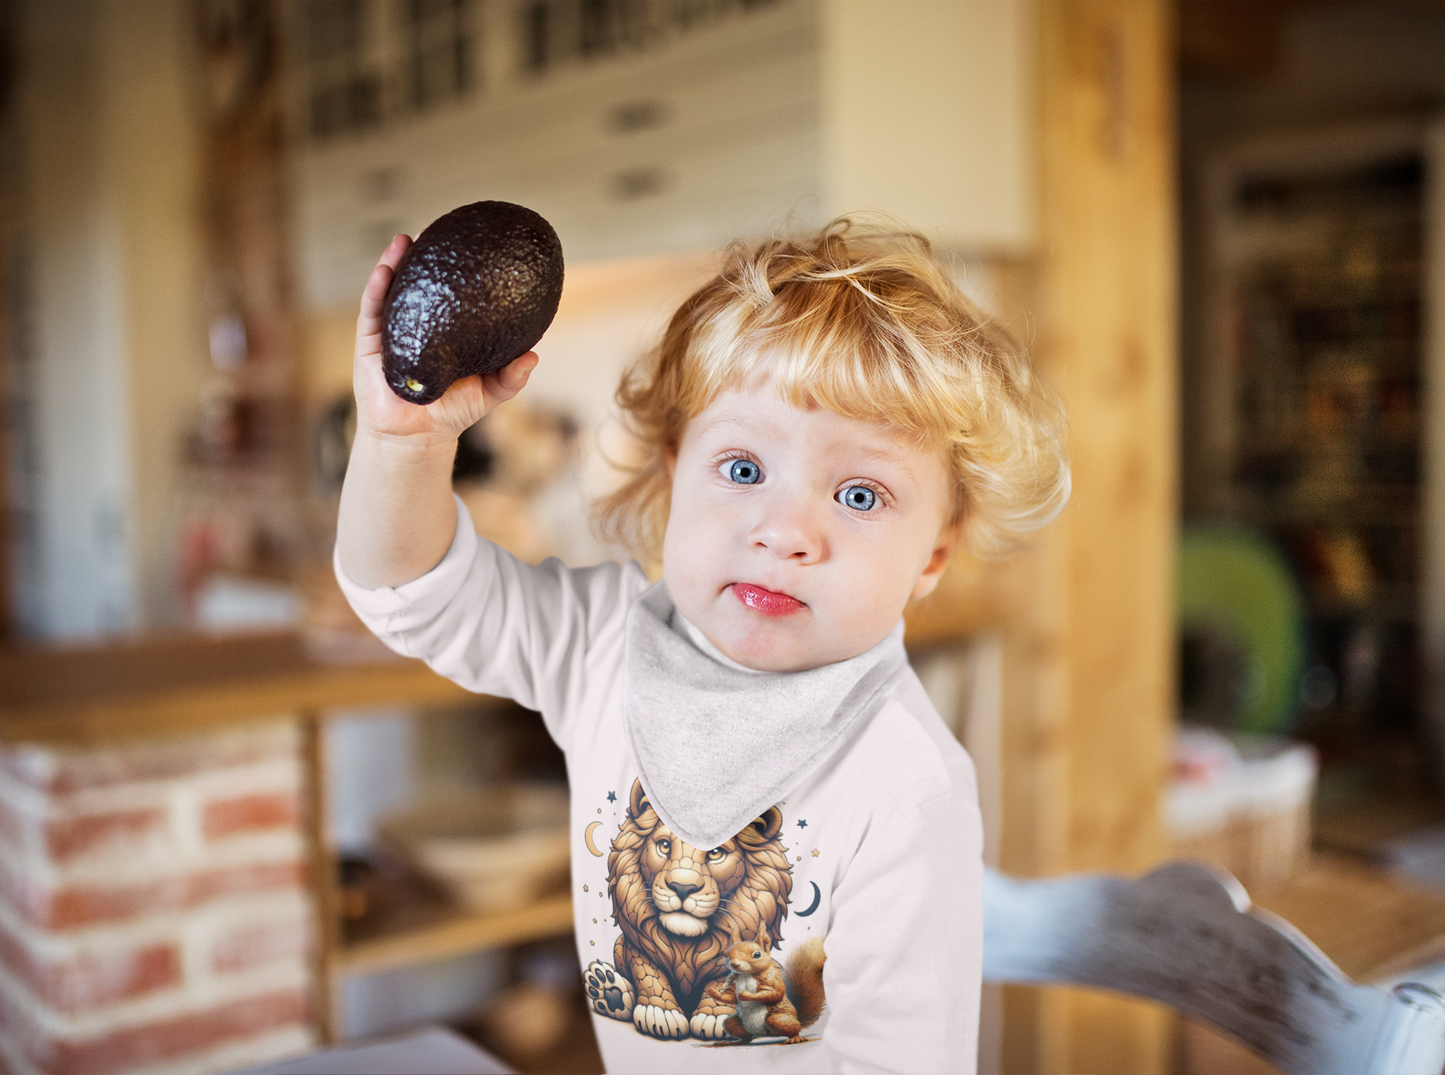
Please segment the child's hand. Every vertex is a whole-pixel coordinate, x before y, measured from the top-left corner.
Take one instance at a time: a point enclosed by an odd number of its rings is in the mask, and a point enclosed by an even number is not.
[[[364,288],[357,325],[353,378],[357,407],[358,430],[381,438],[416,437],[425,440],[452,441],[499,403],[510,399],[524,386],[539,360],[535,352],[529,351],[495,373],[458,379],[439,399],[425,406],[410,403],[394,394],[385,380],[382,364],[382,305],[397,264],[412,242],[408,236],[397,235],[382,255]]]

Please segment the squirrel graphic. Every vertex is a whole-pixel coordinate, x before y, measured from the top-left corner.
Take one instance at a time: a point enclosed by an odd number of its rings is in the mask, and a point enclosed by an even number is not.
[[[800,1032],[817,1021],[826,1004],[821,970],[826,959],[821,938],[809,938],[789,955],[786,968],[771,957],[772,940],[765,924],[761,924],[755,941],[742,940],[736,927],[731,930],[726,957],[730,972],[727,978],[711,983],[705,991],[715,999],[734,1006],[735,1012],[723,1022],[726,1032],[745,1043],[756,1037],[783,1036],[788,1044],[806,1041]]]

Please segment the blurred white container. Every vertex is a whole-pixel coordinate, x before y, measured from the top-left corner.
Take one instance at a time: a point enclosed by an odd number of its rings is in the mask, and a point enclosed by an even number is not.
[[[195,598],[195,624],[201,631],[212,633],[292,629],[298,626],[302,620],[303,604],[300,593],[290,584],[275,581],[217,574],[206,579]]]
[[[420,871],[437,881],[462,905],[474,911],[497,911],[521,905],[564,882],[568,869],[568,794],[564,785],[538,783],[501,785],[434,798],[381,820],[376,828],[383,839],[399,849]]]
[[[1311,806],[1318,773],[1317,754],[1309,745],[1280,737],[1228,737],[1208,729],[1184,728],[1176,741],[1175,775],[1168,792],[1166,812],[1171,857],[1199,859],[1227,868],[1251,892],[1265,891],[1288,880],[1308,859],[1311,841]]]

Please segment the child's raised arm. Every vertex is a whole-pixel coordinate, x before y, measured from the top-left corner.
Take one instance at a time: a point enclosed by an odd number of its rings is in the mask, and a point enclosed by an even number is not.
[[[450,486],[458,435],[498,404],[513,397],[526,383],[539,358],[529,351],[492,375],[459,379],[436,401],[424,407],[400,399],[388,387],[382,369],[382,304],[396,267],[411,241],[401,234],[390,243],[364,287],[357,327],[353,379],[357,408],[357,430],[341,494],[337,540],[340,563],[350,580],[368,588],[399,586],[426,573],[444,557],[453,537],[457,519]]]

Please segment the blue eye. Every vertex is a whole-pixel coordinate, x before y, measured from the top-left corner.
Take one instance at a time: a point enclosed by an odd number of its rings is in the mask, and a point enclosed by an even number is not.
[[[735,459],[727,466],[727,474],[731,481],[741,484],[756,484],[762,480],[762,473],[760,467],[753,461],[746,459]]]
[[[873,490],[865,486],[855,485],[842,490],[837,497],[839,502],[851,508],[861,511],[867,511],[872,509],[876,502],[876,495]]]

